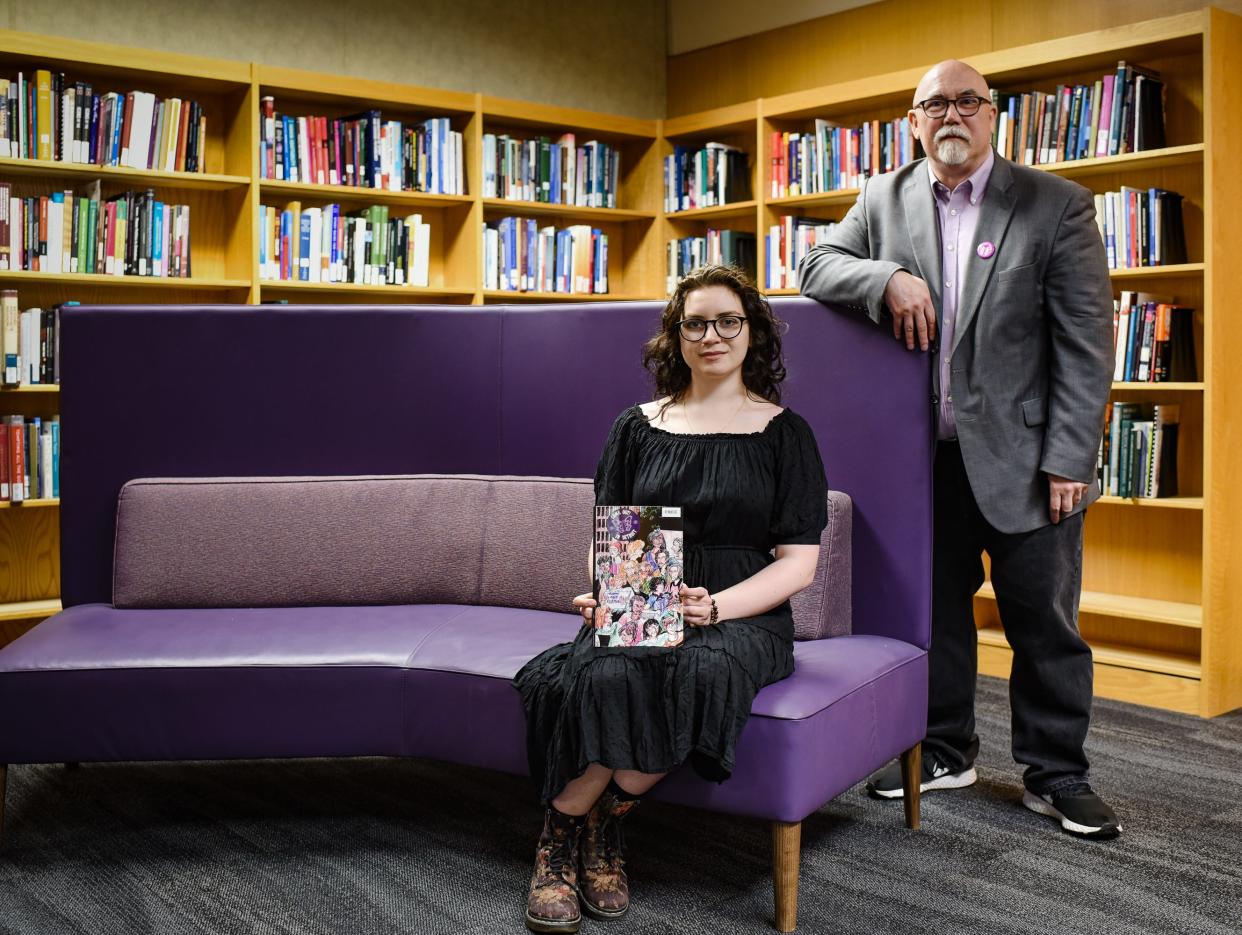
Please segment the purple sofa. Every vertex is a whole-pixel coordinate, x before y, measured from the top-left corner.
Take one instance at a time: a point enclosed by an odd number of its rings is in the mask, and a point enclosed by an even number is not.
[[[0,764],[245,757],[411,755],[524,772],[522,713],[508,678],[539,648],[570,637],[578,623],[559,597],[587,589],[581,546],[557,552],[571,538],[502,534],[508,527],[544,529],[570,513],[586,528],[589,483],[551,479],[590,476],[613,416],[649,394],[638,350],[658,322],[659,302],[520,307],[80,307],[66,311],[62,329],[62,611],[0,651]],[[658,786],[658,798],[772,821],[778,929],[794,928],[799,822],[895,755],[915,774],[925,722],[930,589],[931,452],[925,362],[870,325],[802,298],[772,303],[788,324],[786,399],[815,429],[835,498],[818,583],[794,605],[800,637],[792,678],[762,690],[740,741],[734,778],[716,786],[683,769]],[[505,572],[520,560],[553,585],[537,596]],[[917,797],[909,796],[906,821],[917,825]],[[852,524],[848,580],[842,550]],[[471,534],[447,536],[452,519]]]

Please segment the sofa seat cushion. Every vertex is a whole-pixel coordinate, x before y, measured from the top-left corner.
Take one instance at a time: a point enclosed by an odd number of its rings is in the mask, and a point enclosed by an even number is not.
[[[707,783],[685,768],[656,789],[656,796],[727,812],[790,821],[800,819],[921,738],[925,730],[927,679],[926,653],[916,646],[886,637],[860,635],[795,643],[795,672],[787,679],[762,688],[755,700],[752,715],[739,740],[734,780],[720,785]],[[405,721],[409,754],[522,773],[526,772],[524,717],[519,698],[508,682],[528,659],[552,644],[572,638],[578,626],[576,617],[502,608],[475,607],[429,636],[414,654],[407,699],[411,716]]]
[[[349,755],[399,755],[404,752],[403,693],[409,658],[429,635],[469,608],[462,605],[361,606],[235,609],[121,610],[102,603],[69,607],[0,650],[0,762],[25,762]]]

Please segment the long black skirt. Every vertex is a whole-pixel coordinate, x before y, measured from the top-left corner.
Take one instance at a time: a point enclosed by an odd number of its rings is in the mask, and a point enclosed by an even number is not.
[[[759,688],[789,676],[794,668],[792,641],[765,627],[769,618],[729,620],[710,627],[686,628],[684,643],[673,649],[638,647],[594,647],[592,627],[584,626],[572,642],[551,647],[528,662],[513,679],[526,711],[528,756],[532,776],[544,804],[554,799],[569,781],[581,775],[589,764],[650,773],[669,772],[689,760],[693,768],[708,781],[725,781],[733,770],[736,743]]]

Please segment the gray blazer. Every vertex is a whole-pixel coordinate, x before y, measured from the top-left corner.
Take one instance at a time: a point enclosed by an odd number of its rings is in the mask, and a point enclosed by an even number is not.
[[[928,357],[951,356],[950,387],[964,462],[976,500],[989,523],[1004,533],[1026,532],[1048,524],[1048,485],[1042,471],[1089,484],[1076,513],[1099,496],[1095,478],[1103,418],[1113,371],[1112,290],[1090,190],[1055,175],[1015,164],[996,154],[961,293],[953,347]],[[885,324],[884,290],[892,273],[902,268],[926,280],[940,320],[942,287],[938,221],[925,159],[870,179],[829,241],[812,249],[799,266],[801,292],[828,304],[850,306]],[[940,368],[929,366],[932,389],[929,417],[935,420]],[[990,259],[980,258],[975,248],[988,240],[998,248]]]

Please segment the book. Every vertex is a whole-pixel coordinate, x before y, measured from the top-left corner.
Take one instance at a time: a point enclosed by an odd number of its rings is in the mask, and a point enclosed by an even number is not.
[[[596,601],[593,644],[602,648],[672,648],[684,642],[684,620],[680,600],[681,573],[684,542],[681,508],[665,506],[604,505],[594,507],[592,555],[592,593]]]

